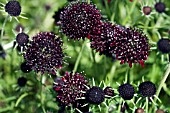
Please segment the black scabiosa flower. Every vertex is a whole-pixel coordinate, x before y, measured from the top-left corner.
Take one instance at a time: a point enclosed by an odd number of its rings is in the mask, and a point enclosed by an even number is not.
[[[146,82],[142,82],[139,86],[138,89],[139,87],[139,93],[144,97],[151,97],[155,95],[156,93],[156,88],[155,84],[149,81],[144,81]]]
[[[26,33],[22,32],[23,33],[19,33],[16,37],[16,41],[19,46],[23,46],[27,45],[29,41],[29,37]]]
[[[33,70],[31,69],[30,65],[26,62],[22,62],[24,63],[21,63],[20,67],[21,71],[25,73],[28,73]]]
[[[152,12],[152,8],[149,6],[143,6],[142,11],[144,15],[148,15]]]
[[[97,30],[96,28],[96,31],[91,34],[90,37],[91,42],[90,45],[91,43],[91,48],[97,50],[95,51],[99,52],[100,55],[105,54],[103,55],[110,56],[111,58],[112,54],[111,52],[110,54],[110,48],[111,50],[110,44],[114,39],[114,26],[111,24],[113,23],[105,22],[104,23],[103,22]]]
[[[24,87],[26,85],[27,81],[28,80],[24,77],[20,77],[20,79],[19,77],[17,82],[20,87]]]
[[[137,108],[135,111],[135,113],[144,113],[145,112],[143,108]]]
[[[103,90],[99,87],[95,86],[91,87],[86,93],[86,100],[91,104],[97,104],[97,105],[103,102],[105,98],[105,94]]]
[[[67,106],[71,106],[71,105],[76,103],[80,98],[85,97],[85,93],[83,92],[87,91],[87,87],[86,87],[88,83],[88,82],[85,78],[81,73],[74,73],[76,74],[66,72],[64,76],[60,78],[56,79],[56,81],[54,83],[53,88],[57,93],[57,99],[61,101],[60,102]]]
[[[11,16],[19,16],[21,12],[21,7],[19,2],[15,0],[11,0],[13,1],[9,1],[5,6],[5,11]]]
[[[158,13],[162,13],[165,12],[166,6],[165,7],[165,3],[161,2],[158,2],[155,4],[155,8]]]
[[[120,60],[121,62],[119,63],[124,64],[126,62],[128,63],[130,67],[132,67],[132,63],[139,63],[143,68],[144,66],[144,61],[147,60],[148,56],[149,47],[148,40],[146,36],[142,31],[138,29],[126,28],[119,26],[115,26],[114,33],[114,39],[112,43],[109,45],[113,48],[112,51],[116,56],[116,59]]]
[[[113,91],[112,87],[107,86],[104,90],[105,95],[110,96],[108,97],[113,97],[114,95],[114,89]]]
[[[131,100],[133,97],[135,92],[134,88],[131,84],[125,83],[127,84],[124,84],[120,86],[119,85],[118,91],[120,96],[125,100]]]
[[[62,63],[64,55],[63,52],[62,47],[63,43],[61,39],[53,33],[51,32],[41,32],[37,34],[37,35],[32,38],[32,40],[28,46],[25,53],[24,52],[24,57],[27,63],[28,64],[32,67],[31,68],[37,72],[41,72],[42,74],[46,72],[51,73],[55,73],[56,68],[61,68],[63,63]]]
[[[20,4],[17,0],[11,0],[9,1],[5,4],[0,2],[0,8],[1,10],[0,11],[4,12],[6,16],[7,14],[9,18],[10,16],[9,20],[10,19],[11,22],[12,18],[13,17],[19,22],[18,18],[16,17],[22,17],[20,18],[29,19],[24,16],[22,16],[22,8]]]
[[[157,46],[160,52],[161,51],[163,53],[170,53],[170,40],[168,39],[162,39],[164,38],[160,39],[157,43]]]
[[[95,28],[100,24],[101,16],[100,11],[96,9],[96,6],[92,4],[89,4],[85,2],[79,3],[81,2],[72,2],[71,4],[66,7],[65,7],[64,11],[61,12],[60,17],[61,26],[61,30],[65,35],[70,37],[72,39],[78,39],[88,37],[89,34],[94,31]]]

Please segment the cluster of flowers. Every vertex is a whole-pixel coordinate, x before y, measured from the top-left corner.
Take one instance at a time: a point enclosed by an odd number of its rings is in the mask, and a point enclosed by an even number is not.
[[[116,59],[121,60],[120,64],[128,63],[131,68],[133,63],[139,63],[143,68],[144,66],[144,61],[147,60],[149,48],[148,40],[145,34],[140,30],[136,28],[127,28],[120,25],[113,25],[112,23],[108,22],[103,22],[101,19],[102,16],[99,11],[93,3],[89,4],[85,2],[71,2],[69,5],[59,10],[61,11],[59,17],[57,12],[56,14],[55,12],[54,19],[55,17],[55,21],[61,28],[61,32],[72,39],[76,39],[80,40],[80,38],[85,39],[86,36],[91,42],[91,48],[94,49],[102,55],[103,54],[110,57],[116,56]]]
[[[86,80],[82,73],[70,73],[66,72],[64,76],[60,77],[57,77],[54,81],[53,88],[57,95],[56,97],[58,102],[60,103],[60,106],[62,106],[62,110],[64,110],[63,107],[71,107],[71,106],[75,109],[82,112],[89,112],[89,104],[98,105],[99,105],[106,100],[104,99],[109,99],[117,97],[117,96],[122,98],[125,100],[130,100],[134,97],[135,93],[135,89],[134,86],[128,83],[123,84],[119,86],[117,90],[109,86],[104,86],[103,90],[101,87],[97,86],[91,86],[88,84],[88,80]],[[140,83],[140,85],[138,87],[138,97],[147,97],[147,98],[152,100],[152,97],[154,97],[156,92],[156,88],[155,84],[149,81],[147,81]],[[118,92],[118,94],[114,93],[117,92]]]
[[[63,63],[63,59],[64,55],[62,47],[63,43],[59,36],[52,32],[41,32],[34,36],[30,39],[29,38],[28,34],[24,33],[22,29],[21,30],[22,27],[21,26],[19,31],[20,31],[16,36],[15,42],[14,45],[15,47],[17,44],[17,49],[22,52],[25,60],[26,61],[21,64],[21,70],[26,73],[31,72],[29,71],[33,70],[37,72],[41,72],[41,74],[44,74],[46,72],[51,74],[55,74],[57,72],[55,72],[57,68],[61,68]],[[19,2],[15,0],[13,0],[6,3],[7,4],[2,4],[4,8],[4,12],[7,12],[8,16],[12,18],[13,16],[17,21],[17,18],[18,16],[23,17],[19,15],[21,14],[21,7]]]
[[[128,63],[131,68],[133,63],[138,63],[144,67],[144,62],[148,56],[149,47],[148,40],[146,36],[141,30],[134,28],[127,28],[120,25],[114,25],[109,22],[101,22],[101,15],[99,10],[97,10],[95,5],[84,2],[73,2],[66,7],[62,9],[60,16],[59,22],[56,23],[61,26],[61,31],[72,39],[85,39],[85,37],[89,38],[91,42],[91,47],[101,54],[111,57],[115,54],[117,59],[121,61],[121,64]],[[62,48],[63,43],[61,39],[52,32],[41,32],[31,38],[33,39],[29,41],[29,37],[26,33],[22,32],[16,36],[16,41],[19,47],[24,47],[24,57],[26,62],[21,64],[21,70],[26,73],[31,71],[32,69],[43,74],[46,72],[50,73],[55,74],[56,68],[61,68],[64,55]],[[70,73],[66,72],[64,76],[56,79],[54,83],[53,88],[57,93],[57,99],[59,103],[63,106],[72,106],[78,110],[85,112],[89,112],[89,104],[96,104],[98,105],[104,102],[105,98],[111,98],[115,96],[114,90],[110,86],[103,88],[103,89],[97,86],[90,86],[84,76],[80,73]],[[156,88],[154,84],[150,81],[146,81],[141,83],[138,88],[139,94],[143,97],[149,97],[152,101],[152,97],[156,94]],[[134,97],[135,91],[134,87],[130,84],[126,83],[127,84],[120,85],[117,91],[119,92],[119,96],[125,100],[130,100]],[[9,1],[5,6],[5,11],[11,16],[19,16],[21,12],[21,8],[19,2],[15,1]],[[162,40],[158,42],[158,48],[163,50],[168,49],[165,53],[170,50],[169,48],[163,48],[170,45],[169,40]],[[21,78],[17,81],[20,86],[24,86],[27,81],[25,78]]]

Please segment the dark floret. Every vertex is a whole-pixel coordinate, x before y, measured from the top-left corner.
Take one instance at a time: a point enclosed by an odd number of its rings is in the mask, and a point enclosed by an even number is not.
[[[37,72],[41,72],[43,75],[46,72],[51,74],[56,72],[56,69],[61,68],[62,68],[64,54],[63,53],[62,47],[63,43],[61,39],[58,36],[51,32],[41,32],[32,38],[32,42],[31,40],[29,45],[28,45],[24,55],[24,57],[27,62],[31,67],[31,68]]]
[[[152,11],[152,8],[149,6],[144,6],[142,9],[142,10],[145,15],[149,15]]]
[[[160,52],[161,51],[163,53],[170,53],[170,40],[168,39],[161,39],[157,42],[157,46]]]
[[[157,113],[165,113],[165,111],[161,109],[157,109],[156,112]]]
[[[24,31],[25,28],[24,27],[22,24],[18,24],[15,28],[15,31],[20,32],[20,30]]]
[[[93,32],[96,27],[100,24],[101,16],[100,11],[96,9],[96,6],[92,4],[89,4],[85,2],[79,3],[81,2],[72,2],[71,4],[66,7],[65,8],[61,13],[60,16],[61,28],[61,32],[65,33],[64,34],[72,39],[78,39],[78,40],[82,38],[88,37],[89,34]]]
[[[93,87],[89,89],[86,93],[86,100],[91,104],[97,104],[97,105],[103,102],[105,98],[105,96],[104,92],[100,87],[94,86]]]
[[[144,97],[151,97],[155,95],[156,93],[156,88],[155,84],[151,83],[153,82],[147,81],[146,82],[142,82],[139,86],[139,93]]]
[[[93,32],[90,36],[91,43],[89,44],[91,44],[91,48],[96,50],[101,55],[103,54],[107,56],[112,57],[112,53],[110,51],[111,47],[110,44],[114,39],[114,25],[111,24],[113,23],[105,22],[101,24],[100,27],[95,30],[95,32]]]
[[[25,33],[21,32],[23,33],[19,33],[16,37],[16,42],[17,42],[19,46],[25,46],[29,41],[29,36]]]
[[[10,1],[5,5],[5,11],[11,16],[19,16],[21,12],[21,7],[19,2],[14,0]]]
[[[20,77],[20,79],[19,77],[17,82],[20,87],[24,87],[26,85],[27,81],[28,80],[24,77]]]
[[[106,87],[104,90],[105,95],[107,95],[111,97],[115,96],[114,95],[114,89],[113,91],[112,87]]]
[[[159,2],[155,4],[155,8],[158,13],[162,13],[165,12],[166,7],[165,4],[166,3],[160,2]]]
[[[130,84],[124,84],[120,86],[119,85],[118,91],[120,96],[125,100],[131,100],[133,97],[135,92],[134,87]]]
[[[135,111],[135,113],[145,113],[144,109],[142,108],[137,108]]]
[[[116,58],[122,62],[119,63],[124,64],[126,62],[128,63],[131,68],[133,63],[139,63],[143,68],[144,66],[144,61],[147,60],[149,52],[149,48],[148,39],[144,33],[140,30],[138,29],[126,28],[119,26],[115,26],[114,31],[114,38],[113,42],[109,45],[112,47],[112,51],[116,56]]]
[[[27,64],[27,62],[23,62],[20,66],[21,71],[25,73],[28,73],[33,70],[31,68],[30,65]]]
[[[85,92],[87,90],[87,86],[86,88],[88,82],[83,75],[79,73],[74,73],[76,74],[66,72],[64,76],[60,78],[55,79],[54,86],[53,84],[53,88],[57,93],[57,99],[61,101],[60,102],[67,106],[70,106],[74,104],[74,106],[76,106],[80,107],[80,103],[77,103],[77,100],[85,96],[86,95],[82,92]]]

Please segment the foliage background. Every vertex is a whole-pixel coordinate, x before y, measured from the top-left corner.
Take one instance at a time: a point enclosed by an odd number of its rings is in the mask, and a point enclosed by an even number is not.
[[[53,80],[49,75],[43,75],[43,82],[45,86],[41,84],[40,79],[40,75],[36,75],[33,71],[27,74],[23,73],[20,69],[20,65],[24,60],[21,54],[19,54],[17,50],[11,48],[6,51],[6,60],[0,58],[0,113],[24,113],[39,113],[45,111],[49,113],[58,111],[57,103],[55,101],[55,94],[51,92],[52,88]],[[93,76],[98,85],[100,81],[104,80],[106,84],[110,84],[113,88],[118,88],[117,82],[122,84],[125,79],[125,75],[127,72],[127,78],[128,82],[133,82],[133,84],[137,84],[142,81],[142,78],[149,80],[156,84],[157,88],[158,88],[165,72],[166,71],[169,58],[167,54],[163,55],[156,49],[150,51],[149,57],[145,64],[145,67],[143,68],[138,64],[133,65],[133,67],[129,68],[128,64],[120,65],[120,61],[113,61],[109,58],[104,57],[106,56],[101,56],[90,48],[90,44],[88,40],[86,40],[86,45],[82,52],[82,56],[80,62],[78,66],[77,72],[84,72],[90,81]],[[161,38],[159,37],[168,38],[168,32],[170,24],[170,10],[167,9],[170,8],[170,4],[169,0],[163,0],[165,3],[167,8],[166,10],[166,14],[159,14],[155,11],[154,6],[155,0],[134,0],[132,3],[128,0],[113,0],[108,4],[102,5],[102,0],[92,0],[97,6],[99,10],[100,9],[104,19],[116,24],[127,26],[135,27],[143,29],[148,37],[152,48],[156,47],[155,43]],[[72,71],[74,67],[77,57],[81,50],[83,44],[82,40],[78,41],[70,40],[65,36],[59,33],[59,28],[54,25],[54,20],[52,17],[55,11],[64,6],[65,3],[69,3],[65,0],[19,0],[22,7],[22,11],[27,18],[27,20],[19,18],[20,23],[24,26],[25,30],[23,31],[28,31],[29,36],[31,37],[41,31],[53,31],[61,36],[64,42],[64,48],[67,48],[63,51],[72,58],[65,58],[66,62],[70,65],[65,64],[62,69],[58,71],[61,76],[64,71]],[[158,102],[158,106],[162,109],[166,110],[170,110],[170,77],[168,77],[165,84],[164,84],[159,97],[163,103]],[[8,21],[5,27],[5,35],[2,44],[4,45],[16,39],[13,31],[19,23],[13,19],[11,23]],[[148,18],[142,15],[140,1],[145,4],[147,4],[153,8],[151,16],[154,18]],[[17,83],[17,79],[22,76],[26,77],[28,80],[26,87],[19,87]],[[1,11],[0,16],[0,26],[2,26],[5,17]],[[50,6],[50,10],[46,10],[47,5]],[[2,4],[7,2],[5,0],[1,0]]]

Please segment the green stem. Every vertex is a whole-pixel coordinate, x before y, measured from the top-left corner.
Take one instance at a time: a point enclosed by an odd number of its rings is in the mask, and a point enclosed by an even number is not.
[[[108,1],[106,0],[104,0],[105,8],[106,6],[106,11],[109,17],[110,20],[111,17],[111,13],[108,5]]]
[[[133,3],[131,8],[130,9],[129,13],[128,14],[122,23],[122,25],[125,25],[129,19],[130,16],[134,10],[135,7],[138,0],[135,0]]]
[[[74,67],[73,72],[74,74],[77,70],[78,66],[80,62],[81,57],[85,46],[86,45],[86,41],[84,41],[82,47],[78,56]]]
[[[148,97],[146,97],[146,113],[148,113]]]
[[[1,29],[1,34],[0,43],[2,43],[3,33],[4,35],[4,29],[6,24],[9,17],[9,15],[7,15],[3,23],[3,25]]]
[[[1,31],[0,44],[1,47],[0,47],[2,50],[3,52],[4,50],[2,44],[2,40],[4,33],[4,29],[6,24],[9,17],[9,15],[7,15],[4,21],[2,26]]]
[[[121,97],[119,104],[117,113],[121,113],[121,108],[123,100]]]
[[[163,79],[162,79],[157,91],[156,96],[158,97],[162,88],[168,77],[170,72],[170,64],[169,62],[168,67],[164,75]],[[156,100],[155,101],[156,103]]]
[[[41,105],[43,112],[44,113],[46,113],[44,106],[44,102],[43,93],[43,84],[42,86],[43,82],[43,76],[42,74],[40,79],[41,85],[40,83],[41,91]]]
[[[93,50],[91,50],[93,60],[94,64],[93,62],[94,66],[95,75],[97,75],[96,65],[95,54]]]
[[[17,107],[19,103],[20,103],[23,98],[31,94],[32,93],[28,94],[30,93],[25,93],[21,95],[16,102],[15,107]]]

